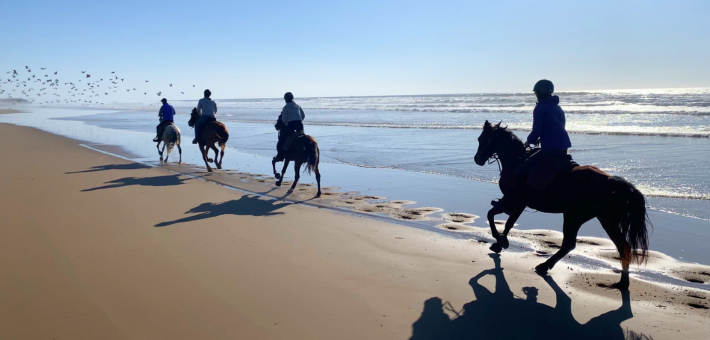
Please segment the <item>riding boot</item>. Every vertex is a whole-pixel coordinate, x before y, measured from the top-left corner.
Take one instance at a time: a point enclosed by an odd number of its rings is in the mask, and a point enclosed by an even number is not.
[[[160,140],[160,136],[156,136],[153,140],[153,142],[158,142]]]
[[[280,151],[276,156],[273,157],[273,161],[276,162],[282,162],[286,159]]]
[[[192,144],[198,144],[196,136],[192,141]]]

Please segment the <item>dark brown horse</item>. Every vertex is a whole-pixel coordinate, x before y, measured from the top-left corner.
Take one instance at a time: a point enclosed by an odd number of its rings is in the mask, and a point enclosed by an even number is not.
[[[229,140],[229,134],[227,128],[223,123],[215,121],[204,123],[202,128],[203,130],[200,137],[197,142],[205,163],[208,172],[212,172],[212,169],[208,163],[215,161],[214,162],[218,169],[222,169],[222,164],[226,142]],[[194,128],[196,123],[200,116],[197,108],[193,108],[188,125]],[[208,157],[209,148],[215,151],[215,156],[214,160]],[[215,144],[219,145],[222,154],[218,154],[218,150]]]
[[[490,248],[497,253],[508,247],[507,234],[514,225],[526,206],[539,211],[549,213],[562,213],[564,217],[562,245],[558,252],[536,267],[536,271],[543,274],[554,267],[557,262],[575,248],[577,234],[582,224],[596,217],[618,249],[622,266],[622,276],[620,282],[614,285],[618,289],[627,289],[629,285],[629,264],[632,259],[640,264],[644,262],[647,256],[648,247],[647,218],[644,195],[630,183],[621,177],[611,176],[597,168],[590,166],[581,166],[575,168],[570,172],[559,175],[545,191],[538,191],[528,186],[523,189],[524,205],[503,211],[496,207],[492,208],[487,215],[493,237],[498,241]],[[499,186],[504,194],[508,194],[514,182],[514,171],[521,163],[526,151],[522,141],[500,124],[493,125],[486,121],[478,141],[479,147],[474,159],[477,165],[483,166],[490,159],[497,156],[501,163],[502,168]],[[494,216],[504,212],[510,216],[501,235],[495,227]]]
[[[317,142],[313,137],[306,135],[302,135],[295,138],[291,144],[289,150],[284,153],[285,158],[283,168],[281,174],[277,172],[275,167],[276,161],[272,159],[272,165],[275,177],[277,178],[276,186],[281,186],[285,172],[287,169],[290,161],[294,161],[295,179],[288,193],[292,193],[294,190],[300,177],[300,168],[305,162],[306,166],[304,171],[310,173],[314,172],[317,182],[318,190],[315,197],[321,197],[321,188],[319,168],[319,150]],[[279,118],[276,125],[277,130],[281,130],[287,128]]]

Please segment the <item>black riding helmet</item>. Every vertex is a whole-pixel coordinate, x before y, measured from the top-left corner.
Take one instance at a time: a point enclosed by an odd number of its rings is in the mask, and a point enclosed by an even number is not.
[[[535,85],[533,89],[534,92],[537,92],[543,94],[552,94],[554,91],[554,86],[552,82],[546,79],[543,79],[538,81]]]

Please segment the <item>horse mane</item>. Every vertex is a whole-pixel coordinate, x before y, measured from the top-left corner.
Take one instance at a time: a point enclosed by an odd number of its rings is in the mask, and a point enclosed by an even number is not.
[[[494,131],[500,131],[504,137],[500,140],[508,143],[511,148],[515,151],[515,157],[521,157],[524,155],[525,151],[524,143],[510,130],[508,130],[508,126],[501,126],[502,122],[498,122],[494,127]]]

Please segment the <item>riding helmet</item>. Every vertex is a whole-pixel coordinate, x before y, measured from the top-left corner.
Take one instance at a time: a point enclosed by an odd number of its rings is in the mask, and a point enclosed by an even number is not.
[[[536,83],[533,90],[534,92],[545,93],[553,93],[554,91],[554,86],[552,82],[546,79],[542,79]]]

